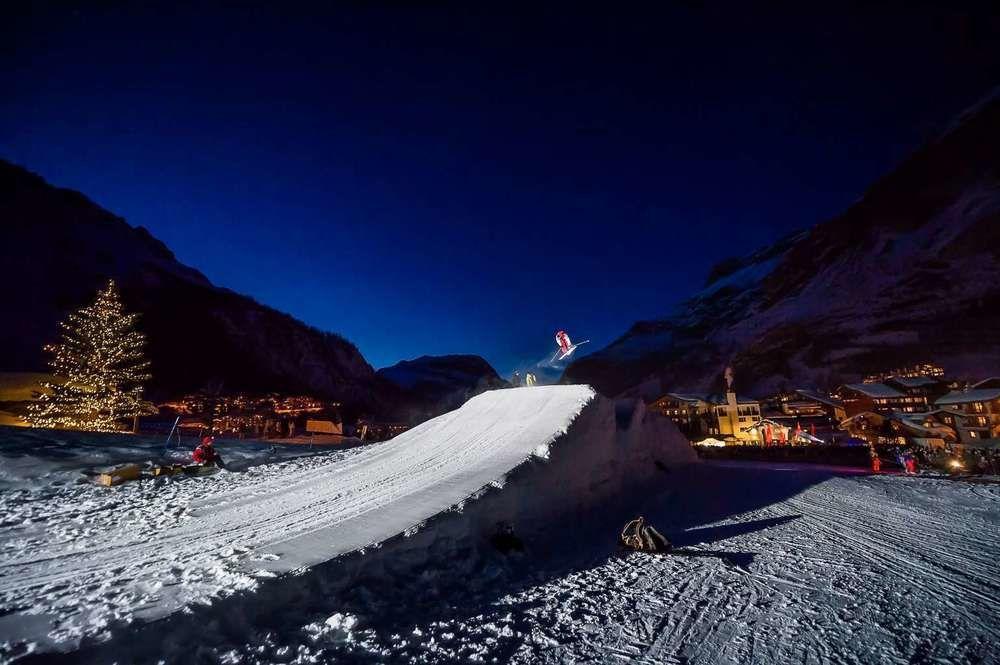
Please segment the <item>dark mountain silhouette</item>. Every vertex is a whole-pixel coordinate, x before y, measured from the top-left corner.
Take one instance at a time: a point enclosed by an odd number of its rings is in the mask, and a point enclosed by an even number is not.
[[[446,355],[442,356],[423,356],[413,360],[402,361],[392,366],[378,370],[378,375],[393,383],[404,395],[410,412],[408,416],[413,420],[422,420],[457,408],[471,397],[487,390],[509,387],[509,383],[500,378],[494,369],[485,359],[475,355]]]
[[[666,390],[715,390],[725,366],[735,367],[738,389],[755,394],[796,386],[826,387],[867,374],[924,361],[940,362],[953,376],[983,377],[1000,372],[1000,100],[995,94],[964,114],[946,134],[914,153],[841,215],[744,258],[724,261],[712,270],[705,288],[663,319],[640,322],[603,350],[570,364],[562,380],[589,383],[608,395],[634,391],[650,397]]]
[[[338,400],[367,413],[388,409],[398,396],[394,388],[378,377],[353,344],[339,335],[321,331],[247,297],[214,285],[199,272],[178,262],[170,250],[142,227],[133,227],[77,192],[51,186],[40,177],[0,159],[0,258],[6,278],[0,309],[0,369],[11,371],[45,371],[47,358],[41,347],[58,339],[59,323],[69,312],[92,300],[97,290],[110,277],[118,282],[128,309],[142,314],[138,326],[147,336],[152,376],[149,393],[155,398],[208,388],[228,392],[303,392]]]

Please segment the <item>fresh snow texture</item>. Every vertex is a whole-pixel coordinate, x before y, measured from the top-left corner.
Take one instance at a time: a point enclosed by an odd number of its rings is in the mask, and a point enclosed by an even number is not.
[[[374,579],[313,607],[298,617],[299,628],[251,638],[234,631],[213,653],[230,653],[238,663],[268,663],[290,654],[292,663],[453,663],[460,662],[665,664],[986,663],[996,662],[1000,631],[1000,573],[995,562],[1000,540],[1000,485],[897,475],[872,476],[856,470],[797,464],[704,463],[670,476],[639,511],[675,543],[676,554],[665,556],[615,551],[615,537],[622,521],[592,517],[599,536],[571,544],[568,562],[529,556],[523,574],[491,578],[491,569],[460,577],[431,569],[417,578]]]
[[[0,643],[68,648],[84,637],[106,637],[113,624],[165,616],[187,606],[256,587],[259,580],[312,566],[351,552],[379,544],[402,533],[414,534],[426,520],[459,505],[490,486],[501,486],[506,476],[530,457],[548,458],[549,448],[597,396],[588,386],[548,386],[487,392],[474,398],[461,408],[420,425],[386,443],[326,457],[312,457],[203,478],[147,480],[107,489],[80,482],[38,494],[29,487],[0,493],[3,521],[0,527]]]

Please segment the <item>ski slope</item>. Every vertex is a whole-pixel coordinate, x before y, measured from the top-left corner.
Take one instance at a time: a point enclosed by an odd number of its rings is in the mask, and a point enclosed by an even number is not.
[[[166,616],[182,608],[256,587],[260,580],[307,568],[417,530],[426,522],[493,489],[499,496],[508,476],[529,459],[548,460],[553,446],[574,449],[559,459],[574,460],[572,476],[586,463],[629,451],[617,446],[615,408],[586,386],[547,386],[488,392],[385,443],[325,457],[311,457],[209,477],[141,481],[109,489],[82,483],[36,492],[28,488],[0,494],[0,508],[5,516],[0,533],[0,641],[9,650],[32,648],[71,648],[82,638],[101,638],[123,623]],[[521,493],[515,499],[492,501],[508,517],[534,512],[531,494],[536,489],[550,512],[560,504],[556,497],[574,493],[570,483],[545,490],[548,461],[543,461],[540,473],[530,473],[515,484]],[[690,457],[689,448],[677,434],[675,457]],[[653,468],[650,458],[633,452],[629,458]],[[576,438],[564,436],[576,422]]]
[[[568,547],[567,557],[526,557],[524,568],[499,574],[491,567],[451,575],[452,560],[418,576],[368,579],[346,592],[281,607],[281,622],[270,616],[251,627],[208,636],[207,658],[229,663],[522,663],[526,665],[576,663],[691,664],[820,664],[995,663],[1000,642],[1000,574],[995,557],[1000,545],[1000,484],[895,475],[874,476],[855,470],[798,464],[707,463],[686,468],[646,501],[641,510],[678,548],[672,556],[618,552],[614,539],[623,522],[597,517],[596,536]],[[184,648],[169,649],[171,641],[152,636],[156,646],[131,659],[184,662]],[[114,648],[95,655],[120,657],[125,639]]]

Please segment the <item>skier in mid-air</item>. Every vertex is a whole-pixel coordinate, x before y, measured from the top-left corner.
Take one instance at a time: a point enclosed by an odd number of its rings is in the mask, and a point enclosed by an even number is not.
[[[587,340],[575,344],[572,343],[567,333],[563,330],[559,330],[555,335],[555,339],[558,349],[550,362],[560,361],[567,358],[581,345],[589,342],[591,340]]]

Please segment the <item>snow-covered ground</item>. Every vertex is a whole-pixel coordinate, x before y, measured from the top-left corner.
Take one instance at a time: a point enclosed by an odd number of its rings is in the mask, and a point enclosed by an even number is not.
[[[495,391],[473,398],[462,408],[421,425],[386,443],[350,451],[254,466],[209,477],[151,479],[108,489],[80,481],[78,460],[94,461],[95,451],[64,444],[60,462],[35,460],[26,445],[11,446],[2,459],[6,491],[0,492],[0,637],[9,656],[27,650],[68,649],[106,638],[137,620],[158,619],[241,592],[257,592],[261,581],[304,571],[351,552],[364,574],[381,562],[376,554],[358,555],[403,534],[407,539],[389,559],[417,564],[434,547],[457,552],[470,543],[486,542],[499,523],[517,523],[522,538],[534,527],[545,528],[547,519],[617,492],[631,463],[643,467],[642,475],[657,474],[654,462],[691,459],[690,447],[672,430],[633,405],[620,411],[585,386],[549,386],[529,389]],[[465,513],[426,534],[418,534],[427,521],[457,511]],[[57,467],[30,478],[24,469]],[[339,576],[344,581],[358,570],[342,566]],[[136,442],[128,450],[150,453]],[[236,444],[222,453],[232,458]]]
[[[660,556],[618,552],[614,542],[619,521],[595,519],[602,528],[589,529],[586,548],[570,544],[562,554],[539,560],[532,551],[506,566],[492,564],[456,579],[443,565],[416,578],[370,579],[333,599],[313,597],[277,622],[272,614],[259,623],[236,623],[226,638],[214,637],[204,654],[231,663],[417,662],[616,663],[997,663],[1000,640],[1000,486],[899,476],[876,477],[811,466],[714,463],[689,468],[664,491],[648,498],[643,513],[668,533],[683,554]]]
[[[654,424],[641,409],[617,409],[581,388],[556,387],[500,391],[470,402],[464,418],[451,413],[387,444],[249,468],[246,472],[127,485],[111,490],[73,482],[38,491],[33,485],[0,489],[0,662],[32,649],[70,648],[66,662],[552,662],[990,662],[1000,638],[1000,487],[926,478],[878,477],[814,466],[706,463],[683,465],[678,449],[653,450],[657,471],[643,480],[638,469],[653,465],[642,445]],[[680,547],[679,555],[656,556],[617,552],[616,533],[637,507]],[[524,551],[477,553],[458,528],[509,514],[525,539]],[[589,495],[607,500],[552,526],[540,540],[521,532],[518,515],[540,513],[567,496],[575,505]],[[407,538],[389,538],[401,524],[447,510]],[[384,546],[318,563],[362,541],[385,541]],[[395,478],[401,455],[424,479]],[[457,513],[452,506],[492,483],[498,485]],[[374,499],[365,494],[373,484],[387,483]],[[608,469],[626,468],[625,482]],[[491,477],[513,461],[512,472]],[[500,416],[523,408],[516,420]],[[464,450],[482,440],[478,453]]]

